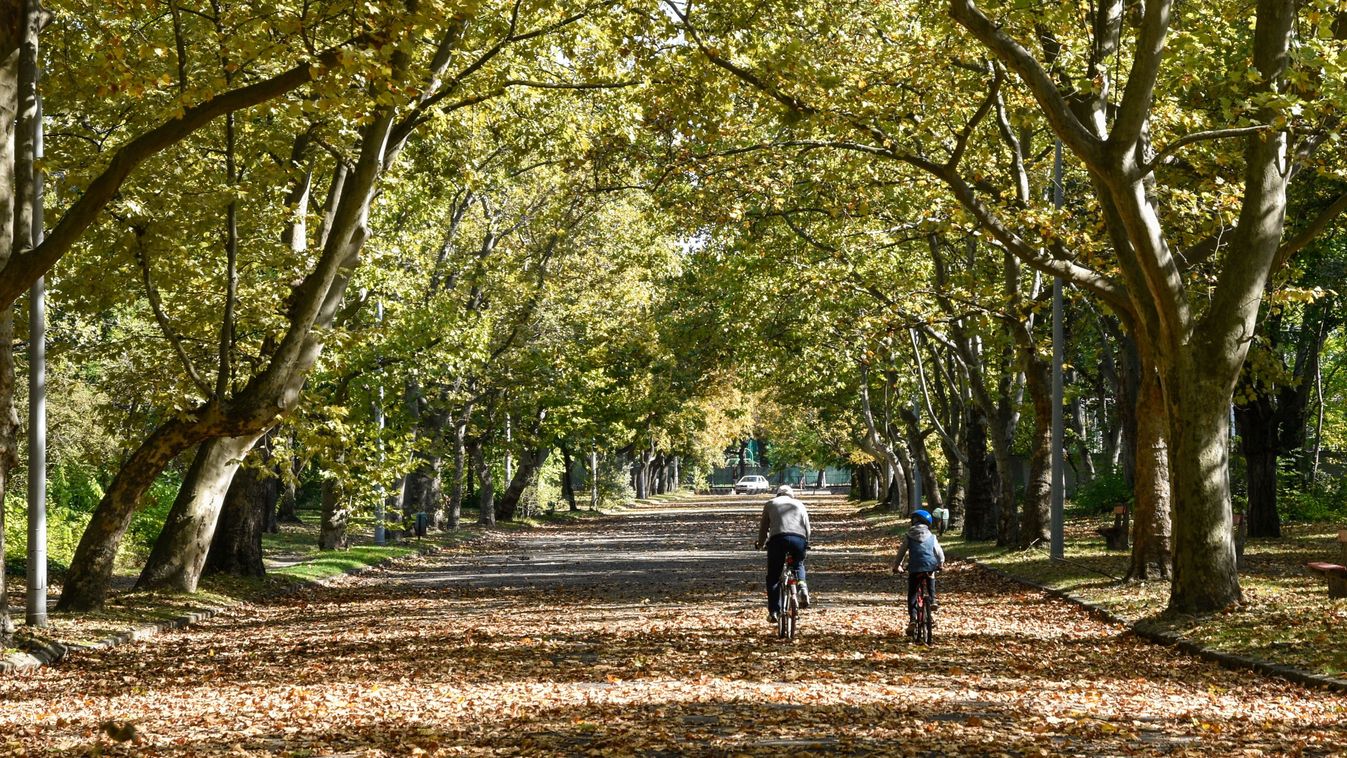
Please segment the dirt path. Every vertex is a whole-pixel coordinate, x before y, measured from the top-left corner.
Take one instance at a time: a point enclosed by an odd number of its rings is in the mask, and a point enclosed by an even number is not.
[[[193,628],[18,678],[0,679],[0,754],[88,753],[105,720],[134,720],[141,744],[104,748],[107,754],[395,755],[428,754],[687,754],[780,753],[1087,755],[1166,754],[1330,754],[1347,752],[1347,698],[1221,668],[1140,641],[1073,608],[962,565],[943,574],[937,645],[927,651],[902,640],[895,583],[884,571],[890,546],[839,503],[814,501],[816,548],[810,559],[817,608],[807,612],[795,645],[778,644],[764,616],[762,554],[750,551],[760,500],[716,499],[677,506],[649,506],[603,521],[503,536],[470,548],[229,613]]]

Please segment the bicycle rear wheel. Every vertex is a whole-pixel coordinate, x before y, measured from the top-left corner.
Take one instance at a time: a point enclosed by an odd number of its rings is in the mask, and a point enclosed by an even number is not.
[[[931,607],[932,601],[930,580],[928,577],[922,584],[921,592],[922,596],[922,607],[923,615],[921,624],[918,631],[922,642],[928,646],[932,644],[933,628],[933,615],[931,611]]]
[[[788,639],[793,631],[790,619],[789,606],[790,586],[787,581],[786,577],[783,576],[778,587],[778,633],[781,638]]]

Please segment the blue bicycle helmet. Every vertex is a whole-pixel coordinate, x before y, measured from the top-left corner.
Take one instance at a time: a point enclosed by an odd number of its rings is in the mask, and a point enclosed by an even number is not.
[[[911,514],[912,521],[922,523],[928,526],[932,526],[933,520],[931,514],[927,511],[923,509],[918,509]]]

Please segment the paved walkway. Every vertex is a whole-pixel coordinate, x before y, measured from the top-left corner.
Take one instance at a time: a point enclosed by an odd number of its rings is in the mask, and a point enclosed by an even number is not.
[[[810,581],[819,606],[807,612],[796,644],[779,644],[764,616],[761,554],[750,551],[761,501],[721,497],[673,506],[644,506],[620,516],[570,526],[502,535],[473,546],[225,614],[192,628],[0,682],[0,754],[86,753],[102,738],[106,754],[391,755],[428,754],[687,754],[781,753],[1085,755],[1340,754],[1347,750],[1347,698],[1221,668],[1145,643],[1064,603],[963,565],[942,576],[942,608],[933,649],[915,648],[902,639],[895,582],[885,571],[892,540],[883,540],[839,501],[812,501],[817,534]],[[106,721],[133,721],[139,743],[116,746],[98,734]]]

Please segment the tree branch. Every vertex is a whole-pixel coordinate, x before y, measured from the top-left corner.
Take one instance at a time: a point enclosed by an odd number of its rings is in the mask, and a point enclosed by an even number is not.
[[[1277,251],[1272,268],[1270,273],[1275,273],[1286,264],[1293,255],[1308,245],[1332,224],[1340,216],[1347,211],[1347,192],[1339,197],[1312,220],[1310,224],[1302,230],[1294,237],[1284,243]]]
[[[1271,125],[1254,125],[1250,126],[1210,130],[1188,134],[1168,144],[1140,169],[1142,175],[1149,173],[1181,148],[1193,143],[1232,137],[1246,136],[1271,129]]]
[[[1107,141],[1110,151],[1125,152],[1134,149],[1150,116],[1154,90],[1163,56],[1170,15],[1172,0],[1149,0],[1144,5],[1145,9],[1131,67],[1115,121]]]
[[[115,152],[107,168],[90,183],[51,230],[45,241],[31,252],[12,257],[0,269],[0,308],[8,307],[29,288],[33,281],[42,276],[76,243],[82,234],[96,219],[98,214],[115,195],[133,170],[153,156],[184,139],[218,117],[274,99],[320,77],[337,65],[344,45],[324,51],[316,60],[300,64],[274,77],[225,92],[191,108],[133,139]]]
[[[204,398],[211,398],[213,394],[211,386],[202,378],[184,347],[180,336],[173,328],[163,308],[159,292],[153,282],[149,260],[143,246],[144,229],[134,229],[136,241],[134,253],[142,272],[142,279],[154,317],[161,330],[172,346],[184,368],[185,372],[194,385],[202,392]]]
[[[969,0],[950,0],[950,16],[971,33],[1027,85],[1055,132],[1069,148],[1085,161],[1096,165],[1101,162],[1101,143],[1079,120],[1047,73],[1028,50],[994,24]]]

